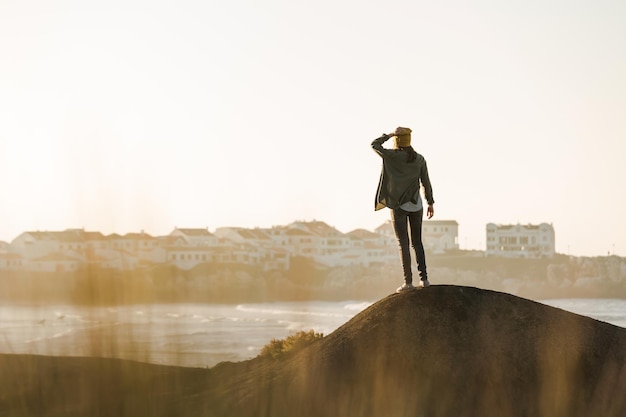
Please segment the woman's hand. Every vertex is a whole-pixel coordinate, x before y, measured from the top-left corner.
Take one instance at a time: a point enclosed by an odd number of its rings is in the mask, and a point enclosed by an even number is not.
[[[433,205],[429,205],[427,209],[427,215],[428,219],[431,219],[433,217],[434,213],[434,209]]]

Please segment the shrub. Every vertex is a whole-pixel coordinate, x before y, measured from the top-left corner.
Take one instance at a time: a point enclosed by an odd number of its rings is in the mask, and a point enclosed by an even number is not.
[[[301,331],[289,336],[284,339],[272,339],[268,344],[263,347],[259,356],[264,357],[270,357],[274,359],[278,358],[288,353],[292,353],[302,349],[317,340],[323,338],[323,334],[314,332],[314,330]]]

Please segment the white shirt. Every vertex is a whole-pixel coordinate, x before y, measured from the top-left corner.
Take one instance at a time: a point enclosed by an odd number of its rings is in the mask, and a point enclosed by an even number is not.
[[[405,211],[410,212],[416,212],[423,209],[423,205],[420,193],[418,188],[418,190],[416,194],[416,203],[409,201],[401,205],[400,206],[399,208]]]

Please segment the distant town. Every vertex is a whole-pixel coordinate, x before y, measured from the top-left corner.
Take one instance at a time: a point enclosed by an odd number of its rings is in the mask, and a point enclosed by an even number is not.
[[[6,302],[62,302],[89,304],[106,304],[160,302],[241,302],[287,300],[375,299],[395,288],[402,276],[397,244],[391,222],[387,221],[374,230],[356,229],[344,234],[323,221],[312,220],[265,228],[220,227],[210,232],[207,228],[174,228],[168,235],[153,236],[143,231],[122,235],[75,229],[59,231],[25,231],[10,242],[0,242],[0,299]],[[431,281],[437,284],[465,285],[506,292],[530,298],[626,298],[626,259],[614,255],[603,257],[575,257],[555,252],[555,232],[552,224],[501,224],[489,223],[485,225],[485,250],[461,250],[458,241],[458,223],[454,220],[424,221],[423,235]]]
[[[85,265],[118,270],[134,270],[156,265],[171,265],[183,270],[189,270],[203,263],[232,263],[253,265],[265,271],[276,270],[289,270],[292,257],[305,257],[324,267],[360,266],[365,267],[398,263],[397,244],[391,223],[387,221],[374,230],[357,229],[344,234],[321,220],[295,221],[289,224],[267,228],[220,227],[212,232],[205,228],[175,228],[166,236],[152,236],[142,231],[134,233],[105,235],[100,232],[81,229],[69,229],[61,231],[25,231],[9,243],[0,242],[0,270],[12,270],[50,272],[69,272],[78,270]],[[473,255],[514,258],[549,258],[555,256],[555,233],[552,225],[543,223],[536,225],[498,225],[490,223],[486,225],[486,251],[474,251]],[[430,220],[423,223],[423,239],[426,250],[433,254],[441,254],[459,252],[458,223],[454,220]]]

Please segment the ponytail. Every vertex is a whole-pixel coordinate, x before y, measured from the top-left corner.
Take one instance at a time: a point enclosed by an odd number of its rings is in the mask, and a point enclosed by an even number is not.
[[[409,163],[414,162],[417,158],[417,152],[409,145],[408,147],[404,147],[401,149],[407,152],[407,158],[406,162]]]

